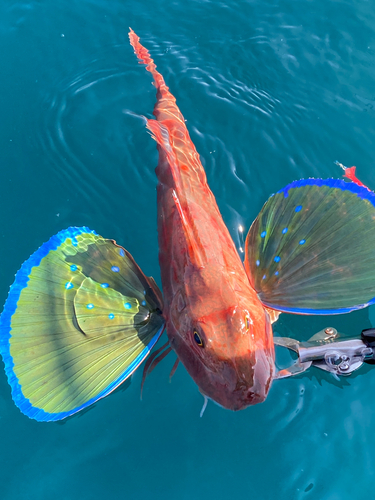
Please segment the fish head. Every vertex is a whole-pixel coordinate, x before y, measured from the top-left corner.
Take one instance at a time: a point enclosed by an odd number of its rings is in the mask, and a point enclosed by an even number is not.
[[[274,351],[271,324],[267,313],[260,303],[249,302],[237,296],[237,303],[228,305],[227,300],[220,304],[213,304],[208,308],[202,308],[200,303],[187,305],[176,317],[174,322],[174,334],[168,333],[172,347],[199,388],[200,392],[224,408],[236,411],[264,401],[270,388],[274,372]]]

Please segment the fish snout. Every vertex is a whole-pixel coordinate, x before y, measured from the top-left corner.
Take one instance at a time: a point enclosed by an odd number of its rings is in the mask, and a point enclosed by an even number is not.
[[[235,391],[237,387],[238,381],[238,376],[236,368],[233,362],[225,360],[227,361],[222,361],[219,367],[218,372],[222,380],[222,384],[230,391]]]
[[[253,383],[253,371],[249,363],[232,360],[222,360],[215,365],[215,370],[211,372],[211,390],[204,392],[222,407],[235,411],[243,409],[260,401],[256,394],[254,394]]]
[[[251,361],[253,360],[246,358],[239,358],[223,360],[217,365],[216,376],[216,393],[213,398],[217,402],[222,406],[233,411],[242,410],[249,406],[263,402],[266,398],[270,383],[270,370],[266,366],[254,365]]]

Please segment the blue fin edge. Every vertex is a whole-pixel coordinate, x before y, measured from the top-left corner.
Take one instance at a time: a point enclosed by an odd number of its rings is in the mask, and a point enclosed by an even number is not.
[[[41,409],[32,406],[29,400],[24,397],[21,392],[22,400],[22,408],[19,403],[15,401],[13,391],[12,394],[13,399],[22,412],[29,417],[41,422],[44,421],[58,421],[73,415],[78,412],[110,394],[112,392],[128,378],[132,375],[132,374],[144,360],[148,355],[164,331],[165,325],[164,323],[151,340],[150,342],[127,368],[122,375],[121,375],[106,388],[97,395],[80,406],[73,409],[67,412],[53,413],[48,413]]]
[[[347,182],[342,179],[336,179],[332,178],[326,179],[320,179],[311,178],[307,179],[303,179],[295,181],[289,184],[282,189],[277,192],[277,194],[283,193],[284,197],[288,197],[289,190],[293,188],[297,188],[307,186],[325,186],[333,188],[337,188],[346,191],[350,191],[357,195],[360,198],[369,200],[375,207],[375,193],[372,191],[353,182]]]
[[[266,307],[283,313],[287,313],[303,315],[335,315],[348,313],[365,308],[371,305],[375,304],[375,298],[372,299],[367,303],[351,307],[336,309],[319,309],[297,308],[291,308],[281,307],[264,301],[260,298],[262,304]]]
[[[127,368],[123,374],[95,397],[89,400],[82,405],[66,412],[54,413],[47,413],[43,409],[35,407],[31,404],[30,400],[23,395],[21,386],[13,369],[14,365],[13,359],[10,353],[11,323],[11,319],[17,308],[17,304],[22,291],[27,285],[32,268],[40,265],[41,260],[51,251],[55,250],[68,238],[72,238],[73,244],[76,236],[86,233],[97,234],[96,232],[86,227],[70,227],[53,236],[45,243],[24,262],[15,277],[15,280],[11,287],[0,318],[0,352],[2,356],[8,381],[12,391],[12,398],[14,402],[25,415],[38,421],[57,421],[65,418],[85,408],[106,396],[115,389],[130,376],[139,365],[146,357],[161,335],[164,329],[164,324],[154,336],[149,343],[131,364]]]

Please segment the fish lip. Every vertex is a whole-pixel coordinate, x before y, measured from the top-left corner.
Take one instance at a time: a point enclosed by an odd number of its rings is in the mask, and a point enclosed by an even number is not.
[[[218,406],[224,409],[232,411],[238,411],[243,410],[250,406],[264,402],[268,394],[263,394],[256,391],[254,387],[246,387],[238,388],[231,392],[223,391],[224,387],[217,387],[216,395],[223,396],[216,399],[212,396],[208,396],[200,387],[199,390],[203,397],[207,398],[212,401]],[[219,399],[220,403],[217,399]]]

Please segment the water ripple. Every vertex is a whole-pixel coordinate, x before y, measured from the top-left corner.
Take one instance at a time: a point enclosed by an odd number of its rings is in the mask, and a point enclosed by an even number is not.
[[[369,2],[332,1],[308,3],[195,0],[188,2],[131,2],[98,0],[35,2],[6,2],[0,22],[0,32],[12,50],[4,49],[3,101],[14,103],[3,111],[4,136],[16,137],[22,156],[13,148],[9,157],[10,177],[24,183],[24,170],[33,181],[23,190],[28,200],[43,200],[43,189],[58,193],[61,225],[85,223],[132,246],[137,261],[148,274],[158,273],[157,257],[155,185],[156,146],[145,131],[143,115],[150,117],[156,97],[150,76],[138,65],[126,38],[129,23],[143,39],[176,98],[205,167],[211,187],[238,247],[238,224],[248,228],[269,195],[298,177],[342,175],[332,163],[337,159],[345,163],[374,164],[374,11]],[[72,467],[66,466],[65,476],[73,474],[72,494],[121,496],[125,488],[132,497],[148,498],[153,490],[158,498],[201,498],[237,496],[263,498],[339,500],[372,494],[372,464],[375,378],[369,369],[338,384],[327,375],[312,369],[304,376],[274,383],[266,403],[235,414],[210,405],[200,420],[201,397],[182,366],[169,387],[159,372],[150,381],[149,400],[140,405],[138,393],[123,399],[116,394],[98,404],[94,411],[63,426],[35,426],[14,409],[2,378],[6,399],[1,401],[1,415],[17,432],[2,434],[7,461],[2,476],[13,478],[11,491],[3,497],[13,499],[25,481],[25,470],[18,464],[27,463],[26,478],[35,496],[66,486],[59,461],[77,453]],[[27,220],[22,192],[15,188],[11,196],[12,218],[7,213],[2,223],[28,229],[19,234],[24,241],[41,238],[39,211],[55,211],[54,199],[43,204]],[[325,318],[291,318],[284,314],[274,328],[279,334],[306,340],[327,323]],[[368,319],[365,311],[334,319],[334,324],[348,335],[358,333]],[[14,270],[19,263],[4,246],[4,258]],[[364,183],[374,180],[373,168],[361,169]],[[36,156],[50,163],[41,176]],[[35,149],[23,147],[26,138],[36,136]],[[47,470],[51,486],[41,479],[40,470]],[[45,183],[42,176],[56,177],[57,183]],[[33,457],[30,451],[52,441]],[[41,95],[36,113],[32,100]],[[13,228],[4,242],[15,240]],[[19,168],[22,174],[15,178],[13,169]],[[120,481],[105,481],[110,474]],[[27,163],[29,150],[36,155]]]
[[[40,107],[42,111],[37,128],[38,140],[45,156],[53,167],[54,173],[67,193],[80,200],[81,205],[93,214],[98,214],[111,220],[116,212],[120,213],[124,198],[128,206],[132,206],[131,219],[141,218],[142,206],[138,196],[140,192],[154,191],[156,183],[154,168],[157,159],[155,147],[145,130],[145,117],[136,110],[145,111],[138,103],[144,102],[144,96],[140,97],[144,85],[139,85],[143,73],[137,74],[135,61],[116,66],[109,65],[105,57],[87,63],[84,70],[63,82],[56,82],[52,93],[45,95]],[[150,94],[150,104],[148,108],[152,110],[152,100]],[[150,84],[149,93],[153,90]]]

